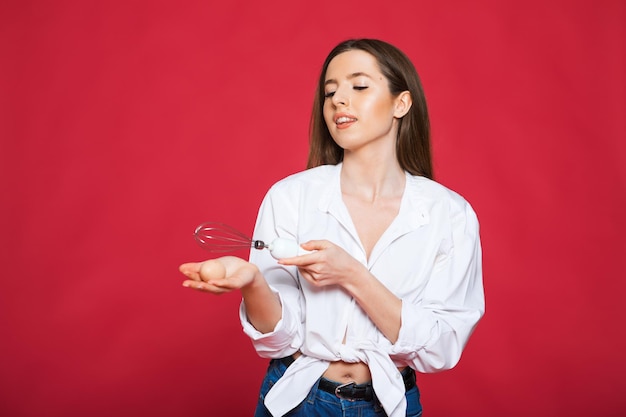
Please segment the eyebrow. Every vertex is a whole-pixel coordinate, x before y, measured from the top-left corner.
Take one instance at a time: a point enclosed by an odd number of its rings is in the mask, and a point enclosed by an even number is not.
[[[364,76],[371,79],[372,77],[366,73],[362,72],[356,72],[351,74],[346,78],[351,79],[358,77],[363,76]],[[337,81],[334,79],[329,79],[325,81],[324,85],[333,84],[337,84]]]

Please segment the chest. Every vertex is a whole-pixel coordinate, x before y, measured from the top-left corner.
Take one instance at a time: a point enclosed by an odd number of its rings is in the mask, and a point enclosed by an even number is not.
[[[343,200],[358,236],[365,251],[368,259],[374,247],[384,233],[389,227],[398,214],[401,202],[401,196],[393,198],[381,199],[374,202],[366,202],[344,194]]]

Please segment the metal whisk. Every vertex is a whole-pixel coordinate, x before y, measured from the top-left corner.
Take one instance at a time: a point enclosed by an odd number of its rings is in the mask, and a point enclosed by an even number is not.
[[[206,222],[199,225],[195,230],[194,235],[195,239],[202,248],[212,253],[222,253],[245,249],[253,248],[259,250],[268,249],[273,257],[278,259],[296,256],[311,253],[301,248],[296,241],[283,238],[277,238],[268,244],[261,240],[255,240],[231,226],[218,222]]]

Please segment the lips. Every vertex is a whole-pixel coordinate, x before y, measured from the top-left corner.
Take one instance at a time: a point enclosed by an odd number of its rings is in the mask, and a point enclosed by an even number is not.
[[[345,128],[357,121],[357,118],[351,115],[347,114],[338,114],[334,116],[334,121],[338,128]]]

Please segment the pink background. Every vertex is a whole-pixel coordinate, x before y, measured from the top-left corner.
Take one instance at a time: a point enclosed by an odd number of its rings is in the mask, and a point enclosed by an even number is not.
[[[184,290],[178,264],[209,257],[193,242],[192,231],[200,221],[222,221],[250,233],[261,198],[273,182],[305,167],[308,123],[316,79],[324,57],[336,43],[349,37],[377,37],[397,45],[411,57],[422,77],[431,111],[437,180],[467,197],[481,218],[487,310],[458,367],[446,373],[418,376],[427,416],[617,416],[626,414],[624,341],[626,152],[626,4],[622,1],[357,1],[276,2],[145,1],[3,1],[0,5],[0,265],[0,416],[251,416],[267,361],[257,357],[237,322],[238,293],[215,297]]]

